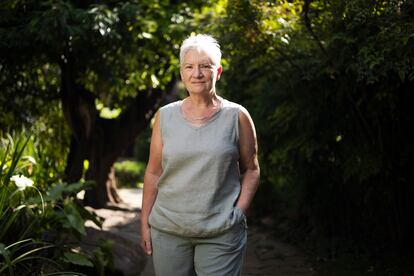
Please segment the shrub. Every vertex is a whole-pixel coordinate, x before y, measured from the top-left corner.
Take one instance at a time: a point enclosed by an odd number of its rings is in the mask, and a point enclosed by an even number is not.
[[[115,169],[115,173],[117,180],[118,185],[121,187],[135,187],[133,188],[141,187],[144,177],[146,163],[129,160],[125,160],[120,162],[116,162],[114,165]]]

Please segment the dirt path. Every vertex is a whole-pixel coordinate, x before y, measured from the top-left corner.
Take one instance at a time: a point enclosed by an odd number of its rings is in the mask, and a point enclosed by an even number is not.
[[[245,262],[242,275],[247,276],[311,276],[315,275],[310,264],[307,263],[305,255],[296,248],[288,244],[274,239],[268,231],[254,226],[249,226],[248,243]],[[96,210],[97,214],[105,219],[103,229],[113,235],[117,235],[132,245],[138,246],[139,238],[139,212],[141,205],[141,190],[135,189],[120,189],[119,194],[125,203],[118,205],[113,208]],[[123,267],[127,275],[155,276],[150,257],[145,257],[141,252],[138,256],[142,260],[139,262],[134,262],[123,256],[117,256],[117,262],[119,267]],[[142,269],[142,265],[145,265],[144,270],[139,274]]]

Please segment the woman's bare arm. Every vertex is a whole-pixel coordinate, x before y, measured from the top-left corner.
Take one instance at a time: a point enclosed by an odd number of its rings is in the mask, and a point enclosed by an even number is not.
[[[242,176],[241,181],[241,192],[236,205],[239,208],[244,212],[246,212],[250,205],[259,185],[260,173],[260,169],[257,154],[258,150],[256,134],[254,124],[247,110],[243,109],[239,114],[239,146],[240,158],[239,163]]]
[[[155,117],[155,121],[153,126],[150,149],[149,159],[145,173],[144,178],[143,198],[142,202],[141,217],[141,240],[140,245],[144,250],[146,254],[151,255],[152,251],[150,228],[148,221],[149,216],[157,196],[158,190],[157,186],[159,178],[162,173],[162,151],[163,145],[161,136],[160,123],[160,116],[158,112]]]

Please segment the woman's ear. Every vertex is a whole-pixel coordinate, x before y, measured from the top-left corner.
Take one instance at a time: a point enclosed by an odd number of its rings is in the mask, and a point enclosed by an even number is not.
[[[216,80],[219,80],[222,72],[222,66],[220,65],[217,69],[217,75]]]

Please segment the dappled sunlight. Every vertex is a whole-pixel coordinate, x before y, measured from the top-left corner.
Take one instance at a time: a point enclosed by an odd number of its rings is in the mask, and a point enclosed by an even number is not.
[[[120,189],[117,190],[117,191],[123,201],[133,208],[135,209],[136,208],[141,209],[142,201],[142,189],[138,189],[122,188]]]

